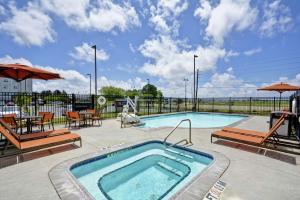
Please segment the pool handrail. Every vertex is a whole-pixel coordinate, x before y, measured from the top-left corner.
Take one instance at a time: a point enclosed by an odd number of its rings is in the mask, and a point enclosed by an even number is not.
[[[187,139],[184,139],[176,143],[175,144],[177,144],[183,141],[186,141],[186,144],[192,144],[191,131],[191,120],[189,119],[184,119],[180,121],[172,130],[165,138],[164,141],[164,145],[166,145],[166,141],[171,134],[179,127],[182,122],[188,121],[189,123],[189,137],[188,141]],[[175,145],[174,144],[172,145],[171,146]]]

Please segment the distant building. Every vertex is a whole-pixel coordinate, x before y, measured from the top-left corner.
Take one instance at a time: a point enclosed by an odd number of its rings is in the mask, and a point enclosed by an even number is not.
[[[31,93],[32,91],[32,79],[28,79],[20,82],[18,82],[12,79],[8,78],[0,78],[0,92],[27,92]]]

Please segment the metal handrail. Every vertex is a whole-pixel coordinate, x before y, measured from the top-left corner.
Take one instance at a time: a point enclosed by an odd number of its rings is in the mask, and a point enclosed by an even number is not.
[[[166,141],[171,134],[179,127],[182,122],[188,121],[189,123],[189,138],[188,140],[186,139],[180,141],[180,142],[185,141],[186,141],[187,144],[192,144],[191,137],[191,120],[189,119],[184,119],[180,121],[175,128],[173,128],[171,132],[168,134],[164,140],[164,146],[166,143]]]

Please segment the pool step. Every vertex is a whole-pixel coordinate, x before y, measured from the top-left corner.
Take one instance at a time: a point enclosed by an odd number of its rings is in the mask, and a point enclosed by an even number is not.
[[[194,160],[194,157],[183,153],[181,153],[169,148],[167,148],[164,150],[174,154],[179,155],[186,158],[193,160]]]
[[[163,168],[173,174],[179,177],[183,177],[184,173],[183,175],[182,172],[181,172],[166,164],[161,162],[158,162],[157,165],[161,167],[162,168]]]

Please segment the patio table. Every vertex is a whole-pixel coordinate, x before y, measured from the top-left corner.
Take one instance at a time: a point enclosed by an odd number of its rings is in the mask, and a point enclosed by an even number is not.
[[[30,116],[23,116],[21,117],[21,121],[24,120],[26,120],[26,123],[27,133],[31,133],[32,131],[32,122],[35,120],[41,119],[43,117],[41,116],[37,116],[31,115],[33,116],[28,115]],[[21,135],[22,133],[22,126],[21,128]]]
[[[86,111],[80,111],[79,113],[81,117],[82,115],[82,117],[84,121],[84,125],[86,126],[87,124],[87,120],[91,118],[91,117],[94,113]]]

